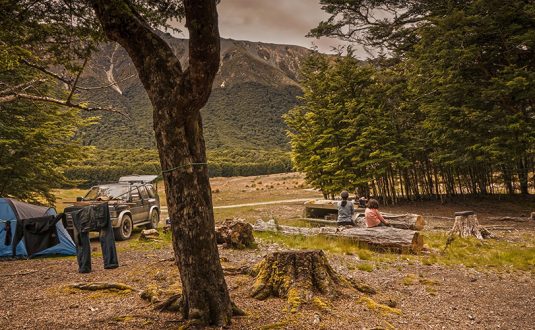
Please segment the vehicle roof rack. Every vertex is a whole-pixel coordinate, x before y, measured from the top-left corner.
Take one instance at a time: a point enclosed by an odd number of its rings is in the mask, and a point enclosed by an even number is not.
[[[118,182],[123,183],[151,183],[157,179],[159,175],[129,175],[131,176],[126,176],[120,177]]]

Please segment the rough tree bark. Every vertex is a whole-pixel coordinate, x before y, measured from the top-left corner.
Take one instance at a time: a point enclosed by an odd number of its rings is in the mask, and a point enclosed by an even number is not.
[[[211,192],[206,164],[205,145],[200,110],[205,104],[211,92],[212,83],[219,66],[220,42],[216,4],[216,0],[184,0],[186,26],[189,31],[189,67],[184,70],[168,44],[147,24],[128,0],[90,0],[98,18],[108,38],[117,42],[126,49],[136,68],[153,106],[154,128],[166,190],[168,207],[173,235],[173,245],[183,288],[183,317],[189,319],[194,319],[206,324],[229,325],[232,314],[232,306],[220,262],[215,237]]]

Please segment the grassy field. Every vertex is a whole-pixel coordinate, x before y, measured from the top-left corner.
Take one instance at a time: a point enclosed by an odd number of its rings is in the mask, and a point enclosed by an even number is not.
[[[379,253],[360,248],[349,241],[335,240],[319,237],[290,237],[276,234],[264,233],[254,234],[262,241],[279,244],[288,248],[299,249],[322,249],[330,253],[355,255],[368,262],[360,266],[363,270],[372,271],[383,263],[395,263],[400,258],[424,265],[463,265],[480,269],[488,267],[504,270],[524,270],[533,271],[535,267],[535,237],[532,233],[534,228],[525,226],[506,231],[497,232],[497,238],[483,241],[472,239],[456,239],[445,251],[446,231],[432,230],[433,226],[449,227],[451,220],[433,220],[431,216],[451,216],[455,210],[470,209],[475,210],[483,224],[489,216],[525,216],[535,205],[533,199],[519,199],[503,198],[499,200],[461,200],[444,204],[431,201],[416,203],[409,203],[381,208],[386,211],[396,213],[417,213],[427,216],[428,227],[424,232],[427,252],[419,256],[411,255],[401,257],[397,254]],[[266,220],[275,219],[280,224],[296,226],[311,226],[301,218],[305,207],[302,202],[279,204],[246,206],[229,208],[216,208],[220,206],[308,198],[312,199],[321,198],[321,194],[307,186],[302,175],[297,173],[288,173],[262,176],[221,178],[211,178],[211,184],[216,222],[221,222],[226,219],[239,218],[251,223],[259,219]],[[57,202],[56,207],[60,211],[78,196],[84,195],[86,191],[78,189],[57,190]],[[166,206],[164,185],[160,182],[158,186],[162,206]]]

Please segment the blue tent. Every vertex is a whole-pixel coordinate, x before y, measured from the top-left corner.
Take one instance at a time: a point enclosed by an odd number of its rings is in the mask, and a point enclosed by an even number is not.
[[[6,245],[6,224],[8,221],[11,228],[11,240],[7,240],[12,242],[15,234],[15,230],[17,222],[26,219],[46,216],[47,215],[56,215],[55,209],[47,207],[30,204],[8,198],[0,198],[0,257],[12,257],[12,244]],[[47,249],[37,253],[32,256],[57,255],[76,255],[76,249],[75,244],[63,225],[62,221],[58,221],[56,225],[58,238],[60,243]],[[16,246],[16,256],[28,256],[23,240]]]

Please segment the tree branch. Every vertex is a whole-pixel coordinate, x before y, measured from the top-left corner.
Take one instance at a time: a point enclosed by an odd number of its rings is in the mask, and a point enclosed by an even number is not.
[[[170,79],[182,77],[182,70],[179,59],[175,55],[170,47],[140,16],[128,0],[90,0],[92,6],[108,38],[119,43],[126,50],[133,62],[137,70],[141,80],[146,90],[151,90],[159,87],[159,77],[166,74]],[[155,61],[149,65],[146,63],[147,59],[154,59]],[[157,71],[162,69],[167,71],[164,73]],[[178,81],[173,81],[172,84],[178,84]]]
[[[70,86],[72,85],[72,79],[65,77],[51,71],[46,68],[35,63],[29,61],[25,59],[21,59],[21,62],[26,65],[30,67],[34,68],[48,75],[53,77],[58,80],[65,83]]]
[[[82,66],[77,74],[71,87],[71,90],[66,102],[70,102],[76,90],[76,86],[81,75],[84,70],[86,65],[89,58],[89,56],[86,56],[82,65]]]
[[[12,87],[9,87],[8,89],[0,91],[0,96],[9,96],[15,93],[19,90],[24,90],[37,84],[46,82],[46,79],[33,79],[35,80],[28,81]],[[6,103],[4,102],[0,102],[1,103]]]
[[[9,95],[4,96],[0,97],[0,104],[14,101],[18,99],[24,99],[55,104],[67,107],[74,108],[86,111],[101,111],[112,112],[120,114],[126,117],[129,117],[129,115],[123,111],[115,109],[111,107],[92,107],[74,103],[70,100],[63,100],[50,97],[46,96],[41,96],[24,93],[13,92]]]
[[[219,68],[220,54],[220,37],[218,27],[218,17],[216,5],[216,1],[212,0],[184,0],[185,13],[186,19],[186,26],[189,31],[189,67],[187,71],[187,75],[188,83],[185,85],[191,85],[192,95],[196,95],[196,99],[191,101],[202,104],[199,108],[205,104],[211,92],[211,84]]]

